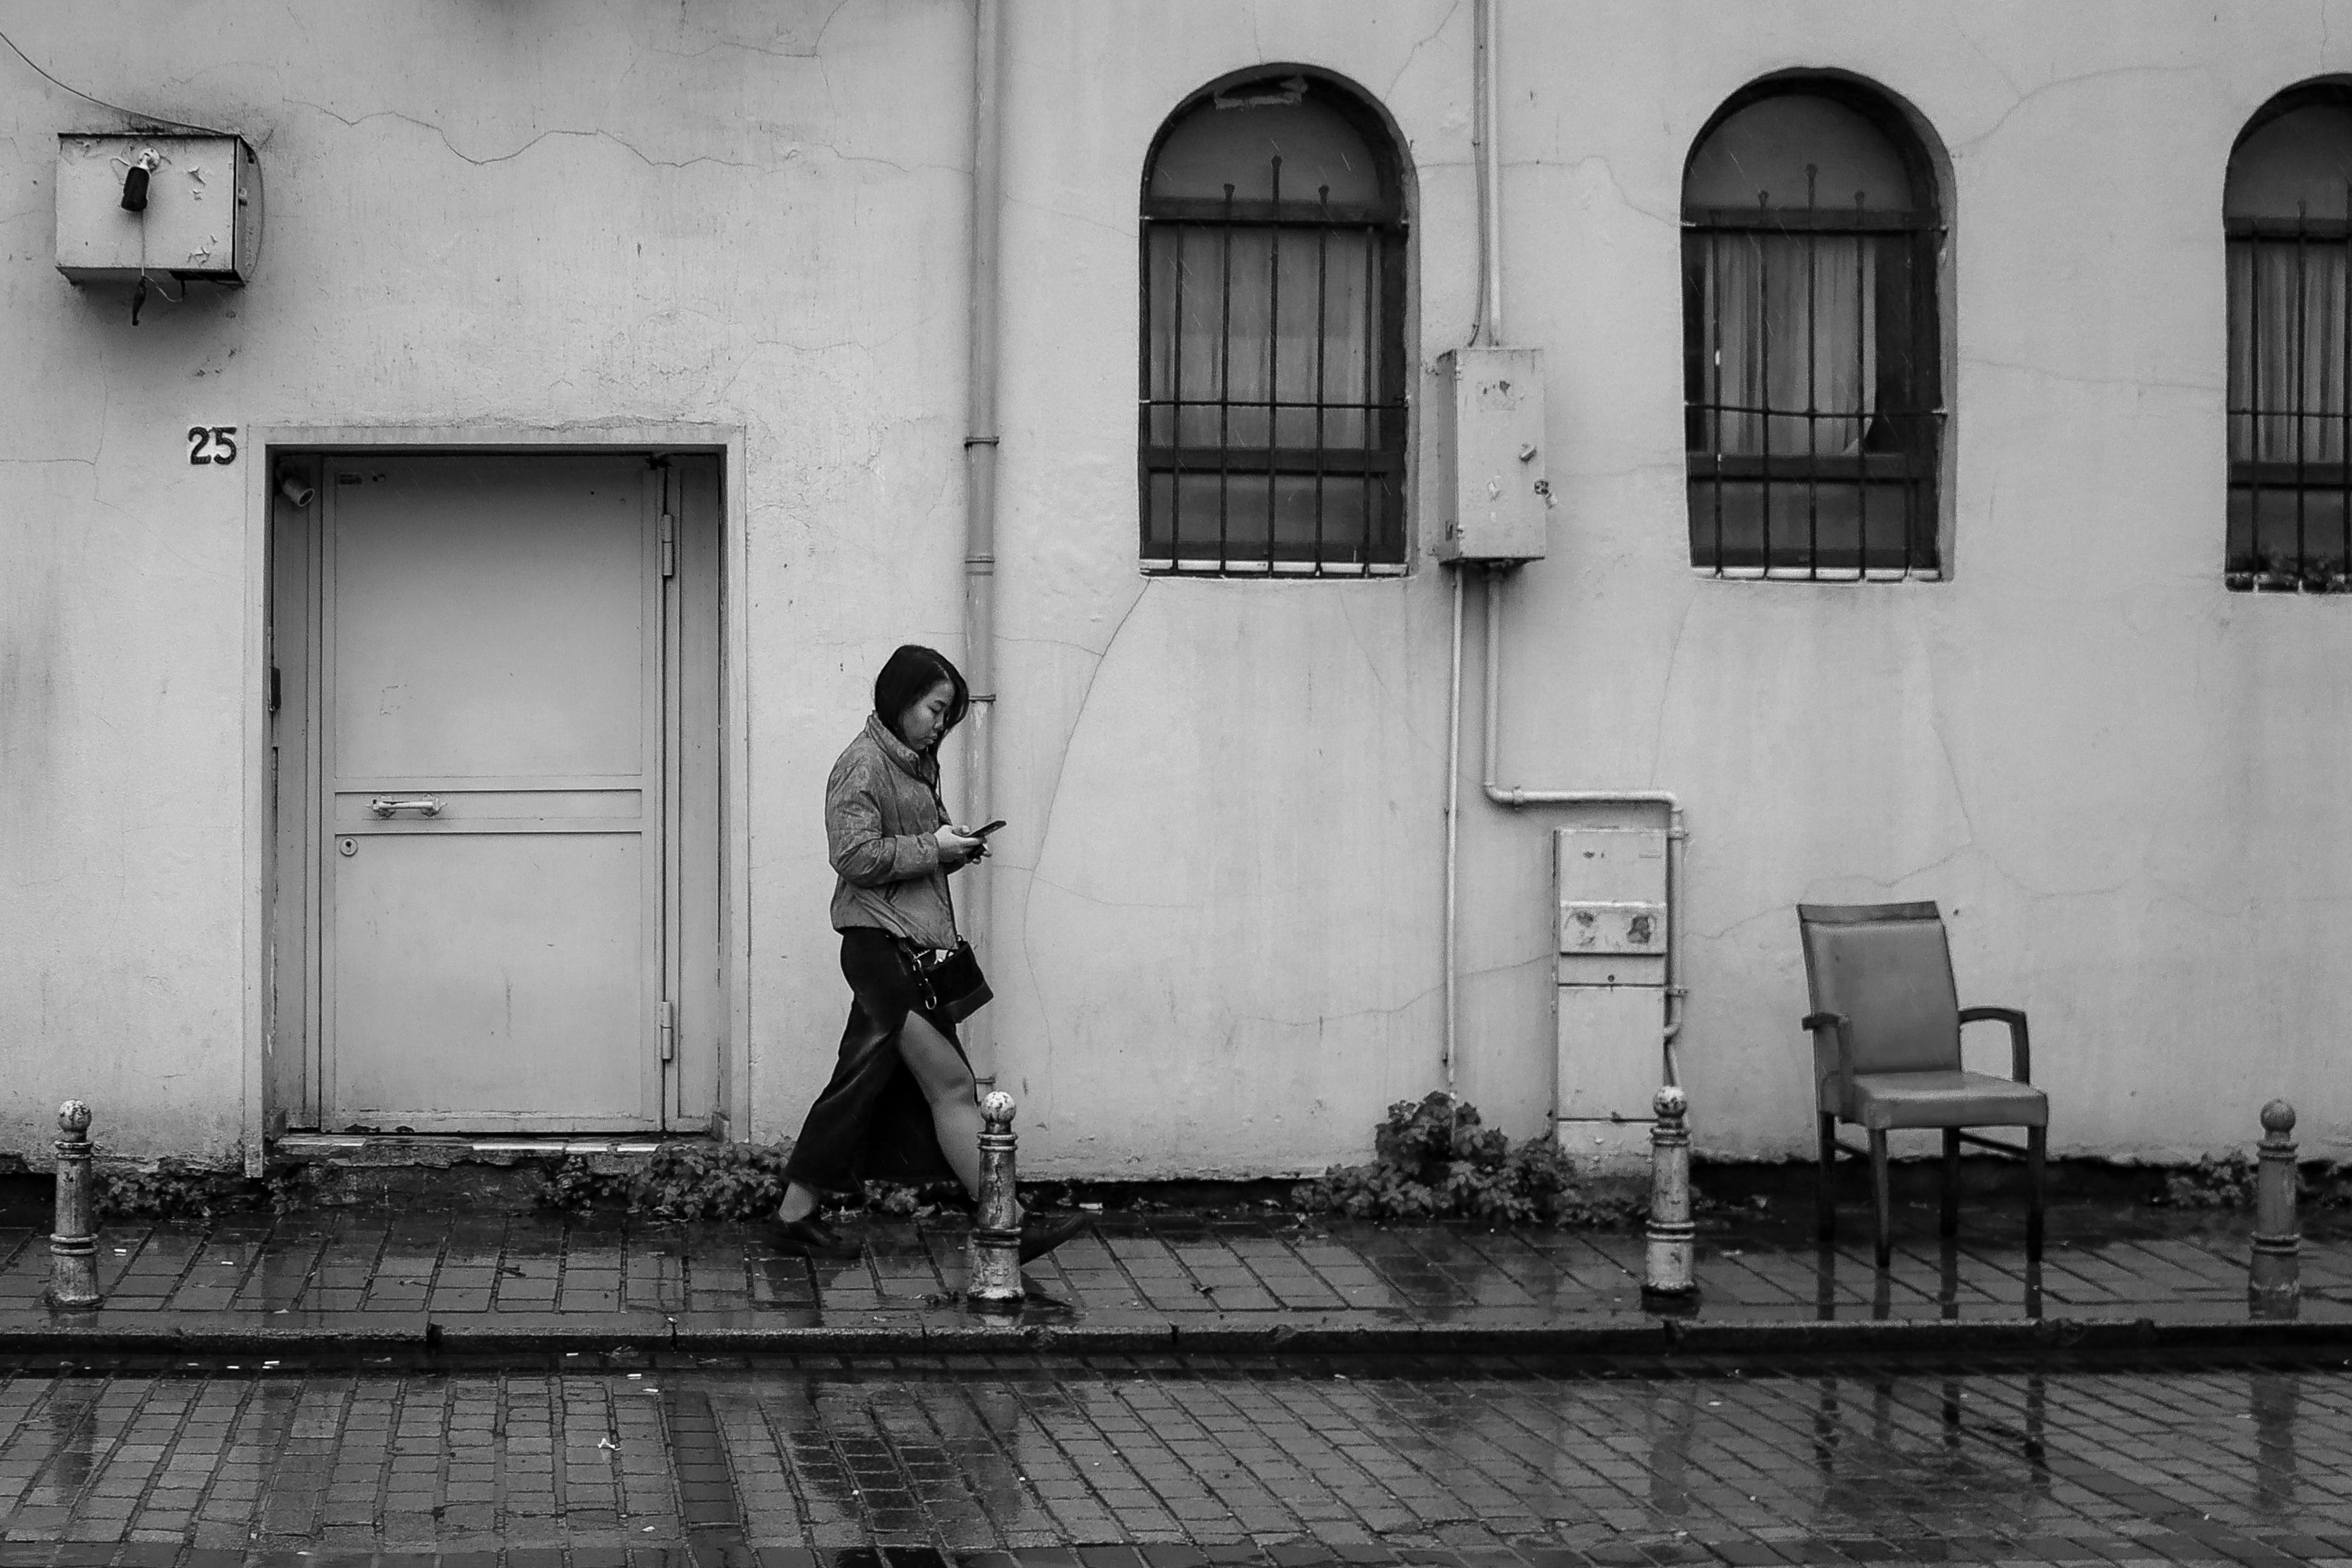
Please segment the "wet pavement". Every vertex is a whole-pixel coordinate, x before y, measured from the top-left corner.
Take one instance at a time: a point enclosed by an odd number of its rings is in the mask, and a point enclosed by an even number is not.
[[[1920,1562],[2352,1565],[2352,1241],[2340,1209],[2310,1216],[2295,1322],[2249,1320],[2245,1215],[2059,1206],[2038,1265],[2009,1219],[1975,1214],[1960,1244],[1939,1243],[1927,1211],[1906,1215],[1890,1269],[1872,1268],[1865,1242],[1819,1250],[1802,1224],[1755,1213],[1710,1216],[1699,1247],[1700,1303],[1678,1317],[1643,1309],[1639,1235],[1312,1222],[1284,1215],[1115,1215],[1028,1272],[1034,1300],[1018,1320],[983,1319],[961,1305],[961,1221],[858,1223],[862,1258],[824,1265],[778,1253],[763,1227],[353,1209],[107,1230],[98,1247],[105,1305],[68,1314],[45,1307],[46,1237],[0,1231],[0,1564],[652,1568],[671,1562],[783,1568],[1313,1568],[1338,1563],[1490,1568]]]
[[[1183,1568],[1402,1563],[1441,1568],[1560,1568],[1653,1563],[2040,1563],[2097,1565],[2352,1563],[2352,1373],[2344,1365],[2170,1364],[2116,1370],[1970,1363],[1918,1370],[1852,1363],[1617,1368],[1515,1360],[1242,1362],[1171,1357],[808,1359],[785,1364],[655,1364],[637,1373],[449,1375],[210,1367],[164,1374],[14,1371],[0,1383],[0,1563],[456,1565],[601,1568],[686,1562],[803,1568]]]
[[[539,1346],[888,1352],[993,1348],[1013,1336],[1069,1350],[1654,1349],[1666,1342],[1695,1348],[1827,1347],[1896,1331],[1950,1347],[1997,1348],[2002,1336],[2104,1331],[2209,1344],[2249,1328],[2246,1215],[2057,1208],[2041,1263],[2028,1259],[2013,1219],[1974,1215],[1958,1245],[1939,1243],[1927,1210],[1906,1218],[1890,1269],[1875,1270],[1854,1226],[1838,1248],[1817,1249],[1804,1226],[1755,1215],[1712,1222],[1700,1238],[1696,1309],[1671,1318],[1644,1310],[1640,1234],[1308,1222],[1291,1215],[1115,1215],[1028,1270],[1033,1303],[1017,1321],[979,1317],[962,1305],[962,1220],[851,1222],[866,1248],[856,1263],[816,1263],[780,1253],[761,1226],[658,1226],[623,1219],[341,1210],[232,1218],[209,1227],[115,1226],[99,1243],[102,1307],[67,1315],[46,1308],[47,1237],[24,1230],[0,1232],[0,1351],[168,1343],[381,1343],[504,1352]],[[2352,1327],[2352,1247],[2343,1210],[2324,1211],[2306,1225],[2298,1332],[2330,1337]]]

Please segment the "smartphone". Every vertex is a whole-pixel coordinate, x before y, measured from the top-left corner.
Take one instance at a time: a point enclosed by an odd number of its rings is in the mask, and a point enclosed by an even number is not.
[[[983,839],[1006,825],[1004,819],[997,819],[973,830],[970,836],[975,838]]]

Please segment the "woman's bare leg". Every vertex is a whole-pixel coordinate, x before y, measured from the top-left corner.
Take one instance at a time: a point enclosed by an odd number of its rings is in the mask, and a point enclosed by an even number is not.
[[[796,1181],[788,1184],[777,1217],[787,1225],[815,1213],[819,1204],[818,1194],[813,1189]]]
[[[980,1155],[978,1141],[984,1125],[975,1095],[975,1085],[968,1066],[951,1043],[919,1014],[909,1013],[898,1036],[898,1050],[929,1102],[941,1151],[960,1182],[975,1200],[979,1197]]]

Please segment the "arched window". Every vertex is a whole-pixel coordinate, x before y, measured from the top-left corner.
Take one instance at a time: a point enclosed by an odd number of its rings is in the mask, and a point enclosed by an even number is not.
[[[1937,484],[1943,420],[1937,287],[1942,228],[1932,166],[1903,117],[1879,97],[1843,80],[1785,79],[1755,85],[1726,103],[1696,142],[1686,167],[1683,194],[1689,536],[1693,565],[1721,574],[1826,579],[1937,574],[1939,571]]]
[[[2352,308],[2347,308],[2347,248],[2352,246],[2352,91],[2315,86],[2279,96],[2251,121],[2231,152],[2223,195],[2227,255],[2229,486],[2226,560],[2229,587],[2343,590],[2352,582],[2352,465],[2346,460],[2352,447]]]
[[[1287,70],[1228,84],[1186,103],[1163,126],[1146,166],[1142,195],[1142,353],[1139,434],[1142,565],[1149,571],[1237,574],[1360,574],[1402,568],[1405,561],[1404,216],[1400,158],[1377,116],[1349,91],[1325,80]]]

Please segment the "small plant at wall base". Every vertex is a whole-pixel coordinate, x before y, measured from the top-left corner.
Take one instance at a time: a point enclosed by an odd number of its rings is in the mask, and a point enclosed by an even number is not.
[[[2250,1209],[2256,1204],[2257,1159],[2244,1152],[2235,1152],[2224,1156],[2204,1156],[2194,1164],[2168,1172],[2162,1192],[2147,1199],[2152,1206],[2190,1209]],[[2315,1166],[2306,1164],[2298,1170],[2297,1193],[2299,1203],[2313,1209],[2352,1205],[2352,1172],[2341,1165]]]
[[[1364,1164],[1338,1166],[1294,1189],[1294,1202],[1305,1212],[1384,1220],[1455,1218],[1492,1225],[1615,1226],[1639,1219],[1643,1208],[1634,1198],[1593,1193],[1582,1187],[1570,1163],[1549,1137],[1513,1143],[1501,1131],[1485,1126],[1475,1106],[1435,1090],[1420,1101],[1398,1100],[1374,1132],[1375,1160]]]
[[[2156,1206],[2199,1209],[2212,1208],[2236,1209],[2253,1203],[2256,1161],[2242,1152],[2221,1157],[2206,1156],[2192,1165],[2167,1173],[2163,1192],[2149,1200]]]
[[[150,1169],[126,1165],[93,1167],[90,1196],[93,1218],[100,1223],[210,1221],[216,1210],[250,1208],[255,1203],[255,1186],[239,1173],[197,1167],[181,1160],[165,1158]]]
[[[617,1208],[667,1221],[751,1219],[773,1213],[785,1185],[782,1171],[791,1145],[701,1144],[665,1143],[642,1165],[617,1170],[599,1168],[577,1155],[559,1163],[542,1183],[540,1200],[543,1206],[573,1211]]]
[[[768,1145],[663,1143],[641,1167],[600,1169],[586,1159],[573,1155],[554,1166],[542,1182],[539,1199],[543,1207],[575,1212],[617,1209],[667,1222],[760,1220],[773,1215],[782,1200],[792,1144],[786,1142]],[[922,1217],[939,1211],[942,1199],[954,1196],[954,1186],[919,1187],[868,1181],[861,1198],[866,1212],[882,1217]]]

